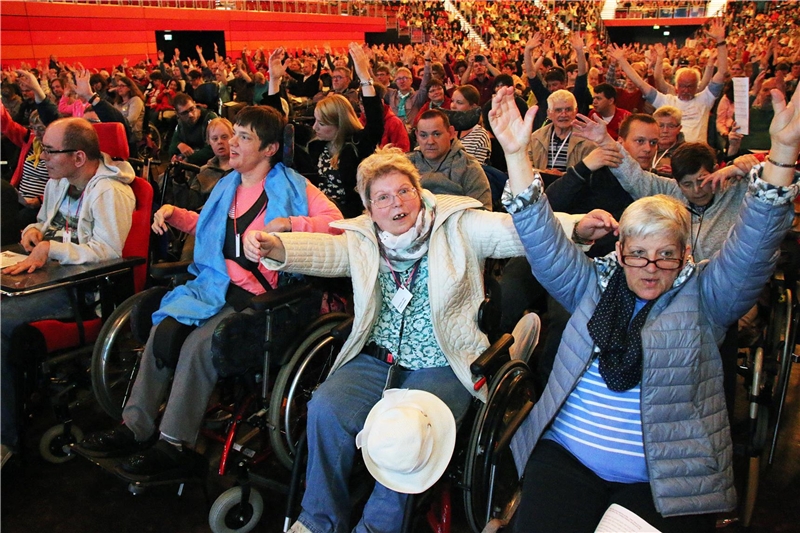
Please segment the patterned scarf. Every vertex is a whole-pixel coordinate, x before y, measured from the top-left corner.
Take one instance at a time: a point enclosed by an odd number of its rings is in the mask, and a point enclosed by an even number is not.
[[[588,329],[591,337],[600,352],[599,370],[609,389],[616,392],[626,391],[634,387],[640,382],[642,373],[642,353],[641,330],[649,313],[657,299],[650,301],[633,317],[636,300],[636,296],[628,287],[623,268],[618,268],[609,281],[606,289],[603,293],[593,315],[588,323]]]
[[[427,190],[422,190],[420,194],[422,205],[414,226],[401,235],[394,235],[375,226],[382,255],[386,258],[394,271],[399,272],[404,272],[427,253],[436,210],[436,203],[435,196]],[[389,271],[386,263],[381,260],[380,265],[381,271]]]
[[[27,156],[26,160],[31,161],[34,167],[39,167],[40,159],[42,151],[42,143],[38,138],[34,138],[31,150],[31,154]]]

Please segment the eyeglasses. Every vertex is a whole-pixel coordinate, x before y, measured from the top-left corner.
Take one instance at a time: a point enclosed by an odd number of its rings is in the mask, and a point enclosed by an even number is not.
[[[412,200],[418,197],[418,191],[414,188],[403,188],[398,190],[396,194],[382,194],[375,198],[370,200],[370,203],[377,208],[386,208],[393,204],[395,197],[404,203],[407,201]]]
[[[48,155],[48,156],[56,154],[72,153],[80,151],[81,150],[75,149],[66,149],[58,150],[45,147],[42,148],[42,153]]]
[[[395,77],[395,81],[408,81],[413,79],[410,77],[405,76]]]
[[[668,129],[672,130],[676,129],[681,126],[680,125],[671,123],[658,123],[659,130],[660,129]]]
[[[192,106],[190,107],[177,113],[178,115],[183,117],[187,117],[196,110],[196,106]]]
[[[643,268],[652,263],[659,269],[664,270],[675,270],[681,268],[683,260],[683,256],[679,259],[674,259],[660,258],[655,260],[651,260],[645,257],[634,255],[622,255],[622,262],[624,265],[636,268]]]
[[[346,79],[346,77],[341,75],[335,75],[330,78],[338,80],[345,79]]]

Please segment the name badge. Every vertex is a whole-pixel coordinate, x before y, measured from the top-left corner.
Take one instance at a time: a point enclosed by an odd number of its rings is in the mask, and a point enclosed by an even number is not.
[[[241,235],[236,233],[235,238],[235,255],[237,258],[241,256]]]
[[[412,293],[403,286],[401,286],[397,291],[391,301],[392,304],[398,312],[402,314],[404,310],[407,306],[412,298]]]
[[[72,234],[72,230],[64,230],[62,236],[62,242],[65,243],[70,243],[72,242],[71,238]]]

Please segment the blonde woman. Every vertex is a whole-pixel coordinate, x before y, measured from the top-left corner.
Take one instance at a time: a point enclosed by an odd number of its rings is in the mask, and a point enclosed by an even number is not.
[[[316,138],[309,143],[309,153],[318,163],[318,187],[335,202],[346,218],[355,217],[363,212],[363,206],[356,190],[356,173],[359,163],[374,152],[383,135],[383,105],[376,96],[373,80],[369,73],[369,61],[359,44],[351,43],[350,50],[356,73],[360,82],[367,125],[362,126],[351,103],[342,95],[330,94],[318,103],[314,112],[315,122],[313,127]],[[280,80],[286,70],[281,61],[284,55],[284,48],[277,48],[270,57],[270,86],[268,95],[264,97],[264,103],[280,110],[278,91]]]

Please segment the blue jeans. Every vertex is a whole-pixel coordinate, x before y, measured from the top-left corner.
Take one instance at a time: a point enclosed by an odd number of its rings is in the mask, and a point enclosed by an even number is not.
[[[2,299],[2,319],[0,323],[0,335],[2,339],[0,343],[0,401],[2,402],[0,432],[0,443],[13,448],[18,444],[19,431],[17,417],[17,405],[15,387],[15,378],[17,370],[10,360],[10,343],[11,335],[18,326],[34,321],[50,318],[67,318],[75,315],[66,289],[59,289],[26,296],[12,297],[6,297]]]
[[[314,533],[343,533],[349,530],[350,503],[348,483],[356,452],[355,436],[363,427],[367,416],[371,409],[381,398],[390,365],[362,353],[334,372],[314,393],[308,405],[308,422],[307,427],[309,451],[306,484],[299,521]],[[432,392],[446,403],[459,423],[471,403],[471,395],[448,366],[412,371],[401,371],[396,387]],[[361,519],[355,528],[356,532],[386,533],[399,530],[402,524],[407,495],[394,492],[376,482],[375,487],[366,505]]]

